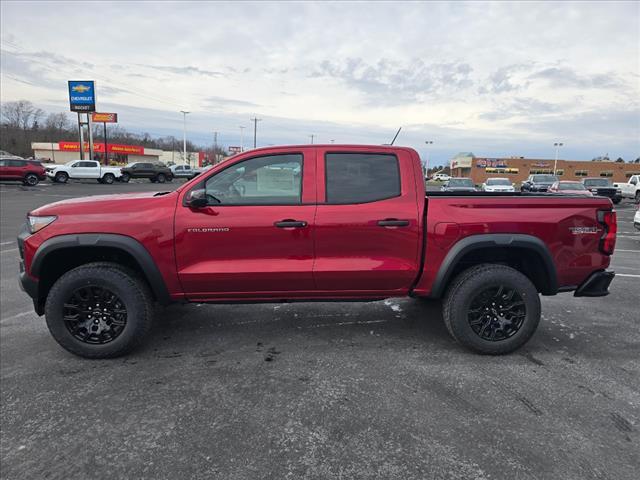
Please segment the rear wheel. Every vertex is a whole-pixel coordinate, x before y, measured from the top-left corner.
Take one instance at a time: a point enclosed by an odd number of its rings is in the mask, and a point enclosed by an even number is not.
[[[164,183],[166,182],[166,178],[165,174],[161,173],[156,176],[156,181],[159,183]]]
[[[55,181],[59,183],[67,183],[67,182],[69,178],[68,174],[65,172],[58,172],[55,176]]]
[[[640,203],[640,190],[638,191],[636,191],[635,196],[635,203]]]
[[[28,173],[24,178],[23,181],[24,185],[29,186],[33,186],[37,185],[39,181],[38,176],[32,173]]]
[[[146,284],[127,269],[116,264],[101,262],[78,267],[64,274],[53,286],[48,294],[45,306],[45,313],[47,325],[54,339],[64,348],[72,353],[87,358],[110,358],[125,354],[140,344],[150,330],[152,319],[152,297]]]
[[[464,346],[482,354],[504,354],[512,352],[526,343],[534,333],[539,323],[541,312],[540,299],[535,285],[524,275],[513,268],[501,265],[486,264],[471,268],[461,273],[448,289],[444,302],[443,314],[446,327],[455,340]]]
[[[102,183],[109,184],[113,184],[115,180],[115,176],[111,173],[107,173],[103,176],[102,181]]]

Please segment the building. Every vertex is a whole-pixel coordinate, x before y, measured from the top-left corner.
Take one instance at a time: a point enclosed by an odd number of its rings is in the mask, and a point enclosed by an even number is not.
[[[110,164],[125,164],[138,161],[153,162],[158,162],[164,151],[157,149],[152,149],[141,146],[107,143],[107,150],[108,158]],[[62,164],[72,160],[76,160],[80,158],[80,153],[79,142],[59,141],[61,142],[33,142],[31,146],[34,152],[34,158],[41,159],[46,159],[54,163]],[[104,152],[105,148],[104,143],[94,143],[94,159],[104,162],[105,156]],[[85,158],[89,160],[89,153],[88,144],[85,144]]]
[[[452,171],[452,176],[468,177],[472,179],[475,184],[480,184],[490,177],[507,177],[514,183],[519,183],[525,180],[530,174],[554,174],[554,159],[532,159],[520,157],[502,158],[475,157],[471,152],[464,152],[453,157],[451,161]],[[564,160],[558,159],[556,169],[556,173],[560,180],[580,180],[586,177],[601,177],[608,178],[613,182],[626,182],[631,175],[640,174],[640,163],[622,163],[607,161],[586,161]]]

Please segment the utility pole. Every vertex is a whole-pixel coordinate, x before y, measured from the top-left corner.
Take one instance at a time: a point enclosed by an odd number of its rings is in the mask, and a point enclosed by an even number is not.
[[[217,148],[218,150],[217,144],[218,132],[216,131],[214,131],[214,165],[218,163],[218,159]]]
[[[563,146],[563,143],[556,142],[555,144],[554,142],[555,152],[554,170],[553,174],[556,175],[557,169],[557,164],[558,158],[559,148]]]
[[[314,139],[315,135],[313,134],[309,135],[309,136],[311,140],[310,144],[311,143],[312,144],[314,143]]]
[[[249,119],[254,122],[254,136],[253,147],[255,150],[257,143],[257,123],[262,120],[256,117]]]
[[[429,177],[428,176],[429,166],[429,146],[433,144],[433,141],[425,141],[425,143],[427,146],[426,162],[425,169],[425,178]]]
[[[247,127],[243,126],[239,126],[240,132],[240,144],[241,152],[245,151],[244,150],[244,129]]]
[[[183,158],[183,163],[187,163],[190,167],[190,160],[189,162],[187,158],[186,137],[186,115],[190,113],[189,111],[180,111],[183,115],[183,153],[184,157]]]

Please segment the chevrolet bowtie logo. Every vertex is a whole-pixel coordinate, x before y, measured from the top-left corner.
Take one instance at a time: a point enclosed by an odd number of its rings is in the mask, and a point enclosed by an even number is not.
[[[76,85],[71,88],[72,90],[73,91],[79,93],[84,93],[90,90],[91,88],[88,86],[80,84],[81,85]]]

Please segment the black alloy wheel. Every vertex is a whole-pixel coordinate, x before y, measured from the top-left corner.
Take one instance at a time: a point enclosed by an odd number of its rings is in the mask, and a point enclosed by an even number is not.
[[[519,293],[513,288],[502,285],[490,287],[478,293],[471,302],[467,315],[467,319],[472,329],[480,338],[490,341],[500,341],[509,338],[518,332],[526,317],[526,305]]]
[[[73,291],[70,296],[64,304],[63,320],[66,327],[73,336],[84,343],[102,345],[110,342],[117,338],[123,331],[127,322],[127,310],[121,299],[113,292],[104,286],[92,285],[87,285]]]
[[[30,173],[25,176],[24,180],[24,184],[28,186],[34,186],[38,184],[39,180],[36,174]]]

